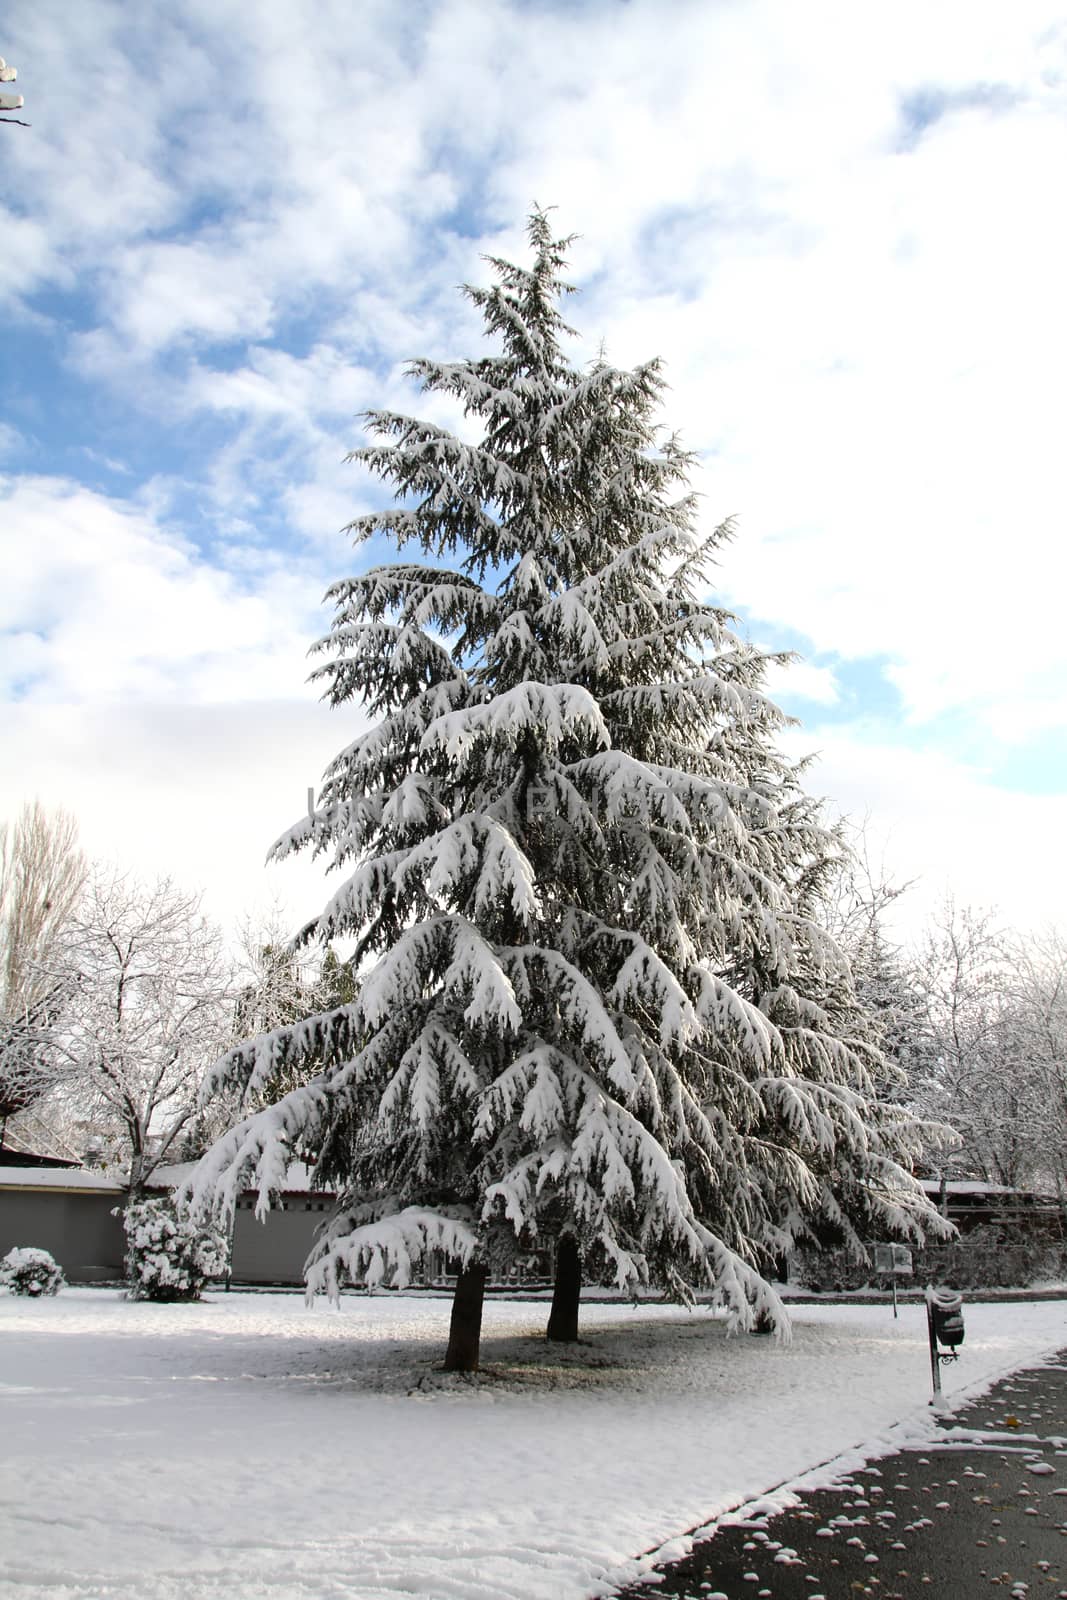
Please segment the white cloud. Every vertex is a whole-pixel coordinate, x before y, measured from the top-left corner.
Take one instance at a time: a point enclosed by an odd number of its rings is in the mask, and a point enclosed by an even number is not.
[[[307,787],[317,788],[326,763],[360,731],[359,714],[330,712],[322,705],[265,701],[219,706],[133,705],[103,707],[63,704],[8,705],[0,710],[0,730],[6,755],[0,780],[0,817],[14,816],[23,802],[38,796],[48,808],[63,806],[77,815],[83,847],[91,855],[148,877],[166,873],[189,887],[206,890],[206,908],[233,933],[243,916],[259,916],[277,904],[292,931],[318,912],[336,886],[310,858],[298,857],[267,867],[267,848],[305,811]]]
[[[376,401],[381,392],[381,379],[370,370],[345,359],[337,348],[319,343],[303,359],[278,349],[252,346],[245,366],[219,373],[197,363],[186,378],[182,401],[187,408],[233,412],[246,417],[290,417],[300,425],[317,416],[353,416]]]
[[[117,501],[65,480],[26,477],[0,481],[0,510],[5,528],[3,585],[0,589],[0,628],[6,637],[4,678],[7,694],[36,701],[203,703],[294,695],[307,669],[302,657],[310,638],[326,624],[318,612],[322,577],[265,552],[251,580],[213,565],[134,503]]]
[[[322,576],[257,551],[259,566],[243,575],[216,565],[164,528],[148,510],[57,479],[0,480],[0,511],[5,529],[0,625],[8,702],[0,707],[0,732],[5,756],[0,784],[0,816],[10,816],[29,798],[74,811],[88,852],[148,875],[165,871],[193,887],[206,887],[211,913],[233,928],[242,915],[264,913],[277,901],[294,928],[322,907],[326,895],[322,870],[302,860],[267,868],[263,861],[270,843],[299,816],[329,761],[365,725],[359,709],[332,713],[318,701],[319,688],[307,686],[307,646],[329,623],[320,606]]]
[[[841,696],[836,677],[832,668],[805,661],[795,661],[780,663],[772,661],[768,666],[766,674],[766,688],[772,698],[785,695],[822,705],[836,704]]]
[[[0,421],[0,458],[11,456],[23,447],[23,437],[17,428],[7,423]]]
[[[1067,829],[1067,795],[1035,795],[987,784],[982,773],[940,753],[909,750],[857,727],[812,727],[790,731],[786,741],[794,754],[817,754],[807,782],[813,793],[824,794],[839,813],[866,827],[873,860],[881,860],[896,883],[913,882],[913,890],[894,906],[893,917],[899,938],[919,937],[924,922],[951,890],[959,903],[995,908],[1009,925],[1035,929],[1063,922],[1067,895],[1067,859],[1058,844]]]

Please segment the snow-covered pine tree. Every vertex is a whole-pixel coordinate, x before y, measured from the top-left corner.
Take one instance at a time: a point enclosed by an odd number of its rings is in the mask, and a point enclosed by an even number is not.
[[[946,1237],[954,1232],[926,1201],[911,1173],[930,1141],[948,1136],[950,1131],[913,1114],[904,1068],[885,1052],[881,1020],[858,985],[847,953],[825,928],[828,882],[848,868],[852,856],[843,826],[827,831],[820,825],[820,807],[800,786],[805,764],[780,772],[775,804],[777,829],[795,840],[784,885],[789,908],[779,918],[784,937],[771,961],[768,947],[756,948],[727,974],[733,984],[753,998],[775,1028],[775,1069],[760,1082],[761,1111],[746,1130],[746,1141],[762,1153],[749,1164],[762,1194],[764,1259],[787,1255],[795,1245],[842,1246],[856,1258],[866,1258],[866,1241],[896,1238],[919,1244],[928,1236]]]
[[[837,958],[797,907],[797,884],[827,843],[773,739],[783,719],[760,690],[764,659],[733,636],[728,615],[705,602],[709,563],[729,528],[698,532],[686,453],[655,424],[662,383],[657,362],[624,373],[601,361],[582,371],[564,356],[565,247],[539,211],[529,221],[532,267],[491,259],[495,282],[467,290],[497,348],[477,360],[412,365],[424,390],[455,397],[478,429],[477,443],[404,414],[370,413],[371,442],[352,457],[397,490],[397,503],[351,524],[357,542],[384,536],[421,554],[338,583],[324,674],[334,706],[361,700],[376,720],[329,767],[315,813],[278,841],[276,857],[310,845],[346,877],[304,940],[357,939],[357,961],[375,958],[352,1002],[247,1042],[220,1062],[213,1079],[253,1095],[305,1057],[323,1064],[310,1080],[237,1126],[200,1165],[197,1202],[228,1204],[251,1172],[265,1208],[294,1154],[310,1155],[345,1198],[308,1262],[309,1288],[335,1288],[342,1273],[405,1282],[417,1257],[439,1248],[462,1262],[446,1367],[475,1367],[487,1268],[546,1241],[630,1287],[652,1281],[683,1298],[703,1289],[721,1296],[736,1327],[783,1316],[762,1269],[812,1211],[833,1206],[843,1171],[878,1187],[906,1225],[925,1205],[906,1173],[906,1141],[877,1127],[866,1100],[863,1055],[834,1033],[831,1016],[790,989],[791,974]]]

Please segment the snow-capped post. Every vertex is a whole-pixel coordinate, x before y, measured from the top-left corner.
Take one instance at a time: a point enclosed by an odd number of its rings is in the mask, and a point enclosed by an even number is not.
[[[764,1272],[800,1238],[827,1226],[860,1255],[871,1232],[920,1239],[932,1212],[909,1170],[918,1134],[902,1107],[876,1102],[871,1071],[881,1060],[863,1032],[847,965],[811,910],[827,863],[839,852],[776,740],[785,719],[761,689],[767,659],[733,633],[731,616],[708,601],[711,570],[731,525],[701,528],[688,480],[693,460],[656,420],[664,382],[655,360],[629,371],[568,360],[561,314],[567,248],[539,209],[529,218],[530,266],[491,257],[492,282],[467,289],[494,347],[476,360],[416,360],[408,370],[425,391],[466,414],[464,435],[399,412],[373,411],[353,460],[395,488],[396,501],[353,522],[355,540],[415,547],[422,560],[398,559],[332,585],[335,614],[318,673],[335,708],[359,703],[372,720],[328,767],[317,804],[273,847],[276,860],[305,847],[329,857],[342,882],[298,942],[353,939],[352,971],[374,956],[352,1000],[245,1042],[218,1064],[211,1083],[238,1088],[255,1109],[203,1160],[193,1183],[201,1205],[229,1205],[250,1177],[266,1209],[292,1158],[305,1155],[342,1199],[307,1263],[308,1288],[336,1292],[346,1277],[403,1285],[427,1250],[440,1250],[461,1268],[450,1366],[476,1367],[483,1275],[545,1245],[557,1247],[558,1328],[574,1334],[582,1269],[632,1292],[652,1282],[678,1300],[709,1293],[739,1331],[787,1322]]]
[[[931,1404],[938,1406],[942,1392],[940,1367],[942,1362],[953,1362],[959,1359],[958,1346],[964,1342],[964,1326],[961,1295],[955,1291],[927,1286],[925,1293],[931,1366],[934,1394]]]
[[[22,109],[24,102],[23,95],[16,93],[0,92],[0,112],[9,112]],[[4,58],[0,57],[0,83],[5,84],[11,83],[17,80],[17,69],[6,62]],[[9,116],[1,116],[0,121],[15,123],[21,126],[28,127],[31,125],[18,118]]]

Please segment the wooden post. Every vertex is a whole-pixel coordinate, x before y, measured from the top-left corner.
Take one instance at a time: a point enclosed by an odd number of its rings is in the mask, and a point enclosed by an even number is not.
[[[928,1287],[926,1291],[926,1303],[931,1365],[934,1394],[934,1400],[930,1403],[935,1404],[942,1392],[941,1383],[940,1363],[937,1338],[935,1329],[932,1290]]]
[[[487,1266],[483,1263],[472,1263],[461,1270],[457,1279],[451,1315],[449,1339],[443,1369],[448,1372],[476,1372],[479,1366],[480,1340],[485,1285],[487,1278]]]

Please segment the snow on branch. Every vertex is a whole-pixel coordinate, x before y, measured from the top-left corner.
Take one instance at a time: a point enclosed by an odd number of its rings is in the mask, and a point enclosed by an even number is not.
[[[284,1190],[287,1170],[305,1140],[314,1141],[325,1125],[330,1105],[325,1074],[286,1095],[281,1101],[247,1118],[225,1135],[201,1160],[179,1192],[180,1203],[188,1204],[194,1216],[232,1215],[239,1195],[247,1186],[258,1189],[256,1214],[261,1220],[270,1208],[272,1197]]]
[[[336,1303],[343,1280],[364,1282],[373,1289],[388,1279],[397,1289],[409,1286],[414,1268],[431,1249],[466,1264],[479,1249],[480,1240],[467,1208],[435,1209],[413,1204],[363,1222],[358,1218],[379,1208],[372,1202],[334,1218],[310,1256],[305,1271],[308,1301],[324,1291]]]
[[[354,1002],[258,1034],[220,1057],[204,1076],[199,1097],[201,1107],[227,1088],[237,1087],[247,1096],[261,1092],[289,1064],[315,1057],[334,1063],[342,1062],[356,1048],[359,1038],[361,1019],[359,1004]]]
[[[452,960],[442,979],[444,992],[463,1000],[469,996],[463,1015],[468,1024],[475,1029],[507,1032],[517,1030],[522,1021],[522,1013],[504,963],[472,925],[460,921],[456,927]]]
[[[302,1150],[315,1150],[339,1107],[351,1109],[368,1086],[385,1081],[403,1049],[406,1021],[402,1015],[390,1016],[371,1038],[360,1040],[357,1025],[363,1019],[359,1003],[261,1036],[219,1063],[212,1077],[219,1086],[232,1080],[233,1060],[243,1056],[249,1091],[266,1088],[282,1065],[299,1064],[308,1072],[327,1055],[326,1066],[267,1107],[245,1118],[220,1139],[198,1164],[182,1191],[198,1212],[230,1211],[243,1187],[257,1187],[260,1196],[256,1214],[263,1215],[270,1206],[271,1196],[282,1189],[288,1165]]]
[[[728,1326],[732,1332],[750,1332],[763,1323],[770,1325],[780,1342],[788,1343],[791,1337],[789,1315],[779,1296],[758,1272],[727,1246],[714,1232],[698,1223],[696,1232],[707,1258],[707,1273],[711,1288],[721,1297],[727,1311]]]
[[[406,851],[396,850],[364,861],[330,899],[318,919],[317,927],[326,938],[361,931],[374,914],[392,888],[397,871],[406,858]]]
[[[565,740],[591,740],[606,748],[611,738],[595,699],[587,690],[571,684],[551,685],[527,682],[498,695],[486,703],[437,717],[426,730],[421,741],[422,750],[442,749],[451,761],[461,763],[475,746],[488,740],[513,749],[525,736],[533,736],[541,750],[553,754]]]
[[[610,993],[611,1000],[622,1009],[634,1006],[640,1001],[651,1001],[657,1018],[660,1043],[664,1046],[685,1047],[698,1032],[700,1025],[695,1011],[681,984],[668,966],[638,934],[619,934],[633,946],[618,972]]]
[[[654,821],[689,835],[693,833],[693,821],[689,810],[674,790],[669,769],[654,768],[621,750],[611,748],[571,764],[567,769],[571,776],[592,785],[600,799],[604,821],[614,822],[624,815],[637,817],[647,823]]]
[[[507,828],[492,818],[470,814],[458,818],[448,826],[428,835],[408,851],[394,876],[399,892],[404,892],[417,882],[428,902],[456,902],[459,890],[473,880],[475,884],[473,908],[476,912],[488,911],[498,901],[507,901],[520,921],[527,924],[541,912],[531,863]]]
[[[701,965],[690,969],[688,978],[695,991],[694,1008],[699,1019],[717,1034],[737,1039],[749,1059],[758,1065],[769,1066],[775,1052],[782,1049],[781,1036],[776,1028],[755,1004],[745,998],[712,971]]]
[[[361,1013],[371,1028],[379,1028],[410,1001],[421,998],[425,990],[427,973],[441,970],[453,946],[454,919],[442,915],[429,918],[403,931],[363,980],[360,995]]]
[[[626,1095],[634,1092],[635,1080],[629,1055],[620,1037],[617,1024],[597,990],[578,968],[557,951],[544,946],[529,945],[501,949],[501,962],[511,975],[515,992],[525,1004],[535,997],[539,1008],[549,999],[557,1009],[565,1029],[586,1051],[604,1063],[609,1083]]]

